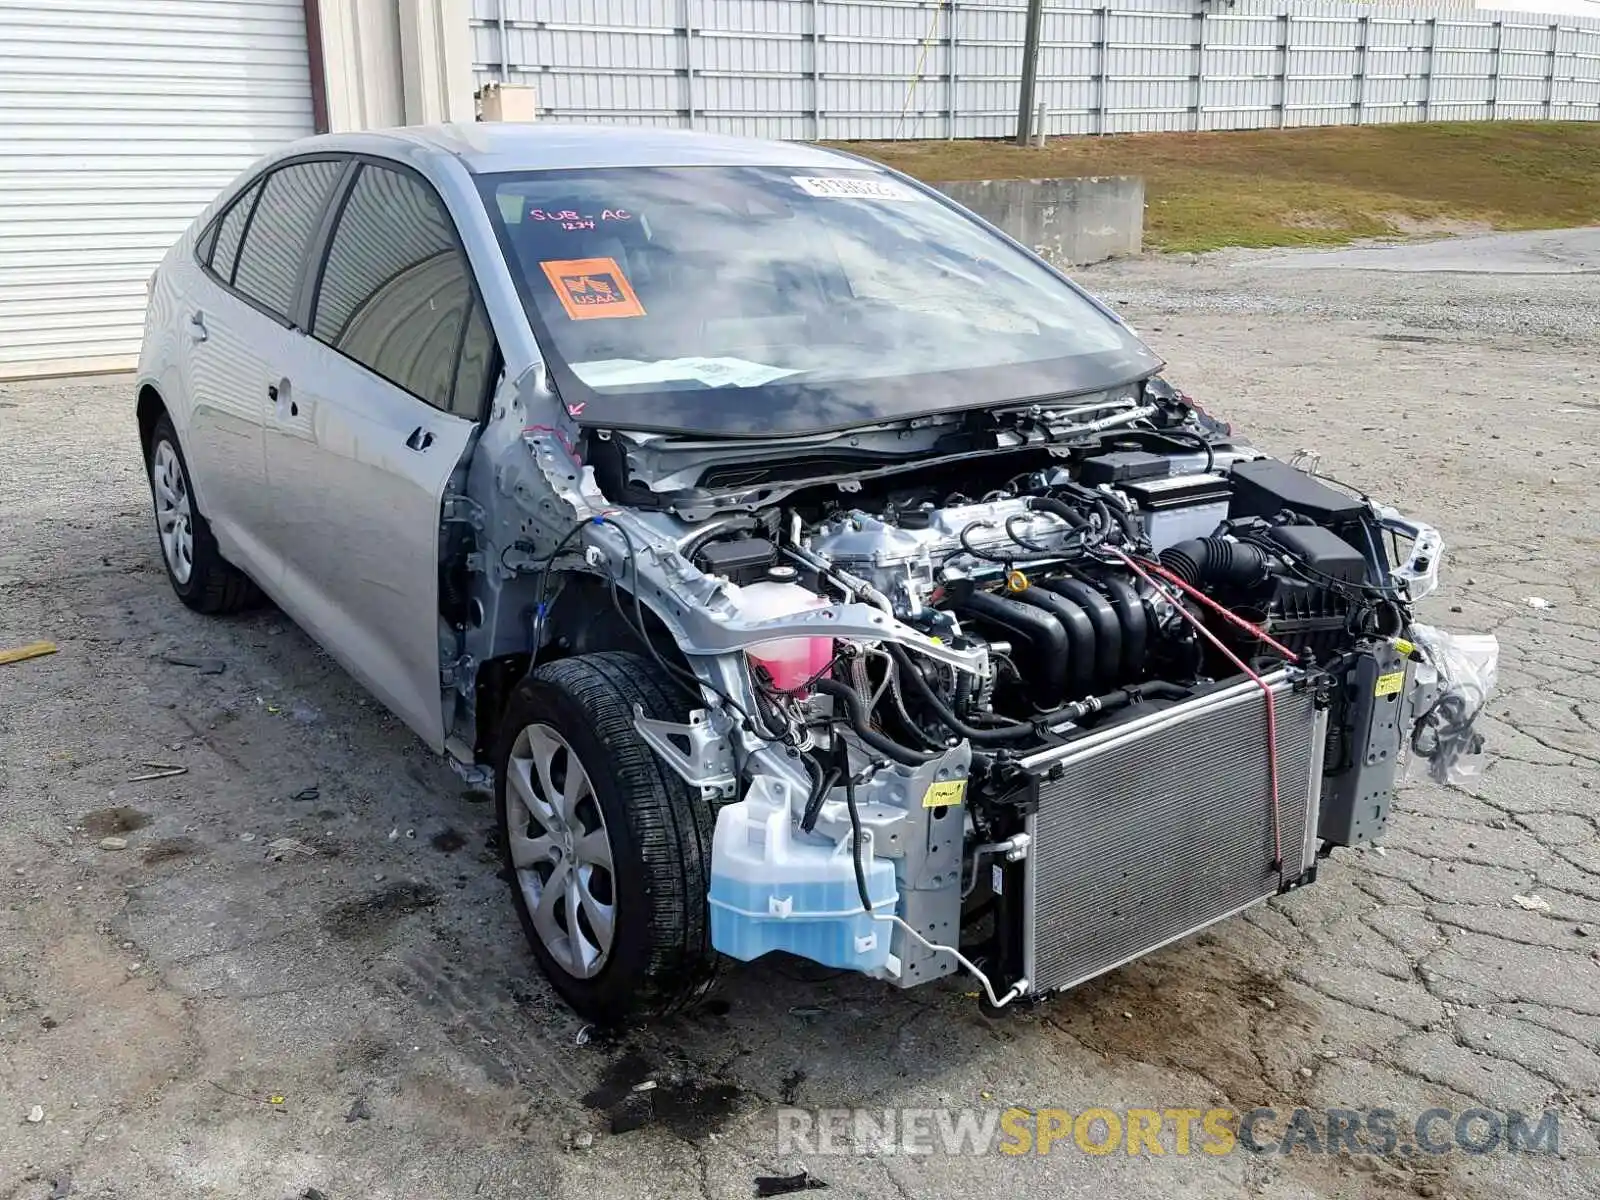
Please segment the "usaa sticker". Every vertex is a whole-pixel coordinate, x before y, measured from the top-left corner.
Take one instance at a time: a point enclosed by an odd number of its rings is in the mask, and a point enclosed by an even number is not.
[[[540,264],[569,319],[580,320],[645,316],[645,310],[615,260],[610,258],[547,260]]]

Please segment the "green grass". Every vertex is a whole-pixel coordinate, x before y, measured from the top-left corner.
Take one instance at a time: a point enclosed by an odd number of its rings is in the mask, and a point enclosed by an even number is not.
[[[1042,149],[1024,149],[1005,142],[967,140],[845,143],[847,147],[929,181],[1122,174],[1143,176],[1146,182],[1146,246],[1169,251],[1203,251],[1228,246],[1326,245],[1401,233],[1450,233],[1473,229],[1531,229],[1600,224],[1600,122],[1453,122],[1439,123],[1188,134],[1147,134],[1053,139]]]

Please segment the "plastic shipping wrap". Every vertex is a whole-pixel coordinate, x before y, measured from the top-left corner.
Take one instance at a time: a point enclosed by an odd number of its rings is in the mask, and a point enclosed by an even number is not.
[[[1405,772],[1408,779],[1420,778],[1424,774],[1440,783],[1460,784],[1479,777],[1487,764],[1483,735],[1474,726],[1496,684],[1499,646],[1493,634],[1452,634],[1429,625],[1413,624],[1409,637],[1424,657],[1415,675],[1425,697],[1412,732],[1410,743],[1412,753]]]

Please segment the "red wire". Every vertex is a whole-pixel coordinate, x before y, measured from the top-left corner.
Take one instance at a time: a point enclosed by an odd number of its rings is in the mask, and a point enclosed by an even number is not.
[[[1249,632],[1258,639],[1269,645],[1292,662],[1299,662],[1299,656],[1269,635],[1259,626],[1239,616],[1196,588],[1162,565],[1146,561],[1143,565],[1177,586],[1190,596],[1198,600],[1237,626]]]
[[[1272,814],[1275,860],[1281,886],[1285,881],[1281,834],[1281,819],[1278,774],[1275,696],[1270,686],[1179,602],[1174,605],[1181,616],[1257,685],[1264,695],[1267,728],[1268,777]],[[1104,550],[1122,561],[1156,591],[1174,600],[1135,560],[1114,547],[1104,546]],[[1222,607],[1208,597],[1198,596],[1209,605],[1244,627],[1257,633],[1274,646],[1279,645],[1255,627]],[[1150,563],[1156,571],[1170,578],[1186,591],[1196,594],[1185,584],[1160,567]]]

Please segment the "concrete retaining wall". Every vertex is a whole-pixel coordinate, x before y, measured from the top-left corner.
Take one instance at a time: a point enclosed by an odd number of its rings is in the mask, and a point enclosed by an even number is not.
[[[1144,209],[1144,183],[1141,177],[1118,177],[994,180],[940,182],[930,185],[994,224],[1059,267],[1084,265],[1141,252]]]

